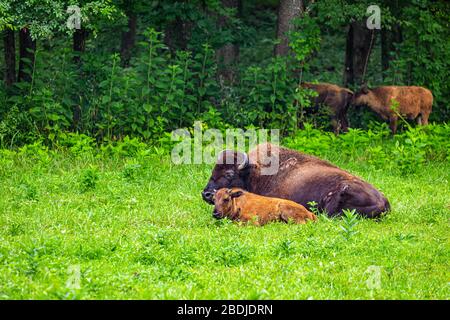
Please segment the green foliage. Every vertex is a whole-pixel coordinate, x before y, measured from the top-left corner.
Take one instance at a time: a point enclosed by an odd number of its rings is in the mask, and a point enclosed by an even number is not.
[[[300,18],[297,18],[294,22],[296,28],[290,33],[289,38],[289,45],[293,52],[296,60],[300,63],[303,64],[306,59],[309,58],[312,53],[320,48],[321,39],[320,34],[320,29],[318,24],[316,20],[309,15],[305,15]]]
[[[242,244],[231,244],[222,248],[221,248],[216,257],[216,262],[227,267],[235,266],[243,264],[247,262],[250,258],[250,252],[248,247]]]
[[[401,25],[403,34],[402,35],[404,40],[398,44],[391,67],[386,72],[386,82],[391,83],[409,85],[417,85],[426,87],[433,92],[435,106],[431,115],[431,119],[448,119],[450,112],[449,101],[449,97],[450,88],[447,80],[449,73],[450,49],[450,45],[449,41],[442,41],[449,38],[448,18],[449,4],[445,2],[413,1],[410,4],[401,10],[401,15],[396,18],[396,22]]]
[[[377,170],[391,170],[407,174],[415,174],[425,169],[427,164],[432,161],[448,161],[450,153],[449,135],[450,131],[449,125],[431,125],[423,127],[410,128],[403,133],[390,137],[389,130],[386,126],[370,129],[366,131],[359,129],[350,129],[348,133],[342,134],[337,137],[330,133],[324,133],[307,125],[304,130],[300,131],[294,136],[285,139],[285,146],[322,157],[327,157],[331,154],[339,154],[343,158],[353,161],[358,160],[364,160]]]
[[[283,240],[275,247],[276,255],[279,258],[283,258],[288,257],[294,253],[295,244],[294,241],[288,240]]]
[[[125,179],[130,180],[134,180],[140,175],[142,167],[139,163],[134,162],[130,162],[125,165],[123,169],[123,175]]]
[[[259,127],[266,127],[279,128],[284,132],[296,129],[297,123],[297,110],[294,104],[295,100],[295,92],[297,80],[291,77],[292,70],[287,59],[278,57],[272,59],[269,65],[265,68],[257,67],[249,67],[245,72],[243,76],[243,84],[241,89],[242,102],[246,106],[243,117],[247,120],[247,125],[253,124]]]
[[[212,208],[201,199],[200,193],[211,173],[212,165],[192,165],[174,166],[167,156],[156,157],[151,161],[141,161],[140,156],[96,157],[103,152],[99,149],[72,157],[67,148],[58,145],[59,151],[45,150],[42,144],[26,147],[27,153],[0,149],[0,239],[0,298],[5,299],[247,299],[445,299],[448,295],[448,195],[450,191],[449,161],[439,158],[436,149],[419,175],[406,175],[389,168],[391,159],[386,159],[385,168],[376,172],[365,160],[366,149],[357,151],[353,160],[341,156],[339,148],[327,150],[326,157],[335,164],[365,179],[382,191],[391,202],[392,211],[378,221],[358,218],[356,225],[347,221],[345,217],[329,219],[321,214],[317,222],[304,225],[273,223],[260,227],[246,226],[226,220],[216,220],[211,216]],[[366,270],[374,264],[382,269],[380,287],[376,290],[368,290]],[[92,167],[100,176],[92,190],[80,192],[80,177]],[[431,126],[422,129],[430,141],[448,140],[448,127]],[[79,288],[69,287],[73,268],[79,269]],[[375,136],[375,144],[383,148],[396,141]],[[44,152],[49,159],[45,167],[36,159],[35,152]]]
[[[340,227],[342,236],[347,240],[348,240],[352,237],[358,233],[358,231],[356,231],[356,227],[358,224],[358,215],[357,215],[355,210],[343,210],[342,218],[342,222]]]
[[[130,138],[127,136],[121,141],[102,145],[101,150],[104,156],[128,157],[136,156],[145,152],[149,147],[138,138]]]
[[[2,147],[12,147],[17,144],[29,143],[35,140],[39,137],[39,134],[34,126],[31,117],[28,113],[20,111],[17,105],[13,105],[9,111],[2,118],[0,122],[0,142]]]
[[[201,120],[211,128],[224,129],[231,127],[260,127],[281,129],[283,135],[296,135],[300,126],[312,131],[304,123],[309,123],[315,128],[330,128],[329,111],[324,108],[315,113],[308,113],[312,92],[298,88],[302,80],[340,82],[342,69],[338,66],[344,59],[341,46],[345,45],[345,35],[341,28],[353,19],[362,19],[369,2],[333,1],[311,3],[303,16],[295,21],[295,26],[289,36],[293,56],[273,58],[272,53],[274,39],[269,38],[273,35],[276,18],[272,5],[244,4],[242,17],[236,10],[222,7],[220,1],[192,2],[169,1],[148,3],[137,1],[132,3],[103,1],[82,1],[78,3],[82,10],[82,25],[88,32],[86,52],[80,54],[81,63],[73,63],[74,54],[71,50],[67,36],[72,36],[65,23],[68,17],[60,12],[69,4],[64,1],[46,2],[38,6],[32,1],[17,3],[13,6],[7,1],[0,1],[0,10],[6,13],[2,28],[12,28],[16,30],[33,15],[34,22],[29,26],[33,37],[38,40],[35,62],[27,72],[32,76],[31,82],[18,83],[7,91],[0,87],[0,99],[6,103],[0,112],[0,136],[3,146],[23,145],[43,136],[46,145],[53,145],[59,135],[76,132],[95,138],[97,142],[122,140],[127,136],[140,138],[160,148],[160,139],[173,129],[192,126],[194,120]],[[439,40],[446,37],[445,19],[446,5],[423,2],[410,3],[399,13],[388,3],[381,2],[383,25],[388,29],[399,23],[404,29],[404,40],[392,55],[391,67],[384,76],[385,83],[423,85],[432,89],[435,99],[432,118],[446,121],[448,100],[446,82],[448,42]],[[130,67],[122,68],[113,35],[126,27],[126,13],[135,12],[140,18],[137,41]],[[216,50],[228,43],[240,44],[242,57],[237,66],[238,78],[231,84],[222,83],[217,75]],[[366,129],[370,127],[370,114],[365,112],[357,116],[351,116],[351,125]],[[376,61],[369,66],[368,75],[376,82],[381,79]],[[185,28],[189,36],[169,33],[174,25]],[[348,137],[345,146],[363,142],[354,140],[357,134]],[[186,36],[186,45],[181,45],[178,38]],[[221,18],[221,29],[213,28]]]
[[[416,127],[403,120],[398,134],[391,138],[387,124],[377,123],[369,112],[350,115],[351,130],[338,136],[322,130],[330,127],[328,110],[309,114],[311,91],[298,88],[301,81],[320,81],[341,84],[348,23],[364,19],[369,1],[308,1],[305,15],[297,21],[289,36],[292,56],[273,57],[277,1],[244,1],[241,9],[226,9],[219,0],[170,1],[70,1],[0,0],[0,31],[8,29],[16,32],[26,26],[38,44],[33,65],[25,59],[31,79],[0,89],[0,299],[204,299],[284,299],[391,299],[444,299],[448,297],[448,210],[450,145],[448,64],[450,60],[448,16],[450,7],[445,1],[403,1],[400,9],[391,1],[379,1],[384,31],[400,24],[403,38],[390,53],[390,68],[381,74],[380,41],[376,38],[366,76],[371,84],[418,85],[430,88],[435,96],[430,126]],[[317,203],[309,203],[310,210],[320,216],[317,222],[304,225],[274,223],[259,228],[211,218],[211,208],[198,196],[212,170],[210,165],[174,166],[167,157],[173,145],[169,131],[183,127],[191,129],[195,120],[203,121],[203,128],[281,128],[284,146],[325,158],[376,185],[391,201],[392,211],[378,222],[356,218],[355,212],[345,211],[341,219],[331,219],[317,210]],[[68,4],[81,6],[83,27],[87,32],[85,52],[73,52],[73,31],[66,27]],[[137,15],[137,36],[129,67],[122,67],[120,52],[121,32],[128,30],[128,15]],[[232,82],[221,81],[218,71],[224,71],[216,51],[228,44],[239,45],[239,59],[233,63],[236,73]],[[366,290],[365,269],[375,263],[387,271],[378,290]],[[68,288],[68,268],[80,266],[80,289]],[[4,72],[5,57],[0,55],[0,72]]]
[[[95,140],[87,135],[74,133],[63,133],[58,136],[57,144],[61,147],[67,148],[71,154],[77,157],[81,157],[81,156],[93,153],[95,145]]]
[[[317,209],[318,203],[314,201],[310,201],[309,203],[308,201],[308,209],[313,213],[316,215],[319,215],[320,213],[318,207]]]
[[[97,168],[92,166],[88,168],[82,171],[82,172],[79,179],[80,191],[82,192],[86,192],[92,190],[96,187],[98,179],[99,179],[99,172]]]
[[[34,142],[34,143],[26,145],[20,148],[18,154],[25,157],[30,157],[30,158],[38,161],[43,164],[47,164],[50,160],[49,150],[47,146],[44,145],[42,140],[38,140]]]

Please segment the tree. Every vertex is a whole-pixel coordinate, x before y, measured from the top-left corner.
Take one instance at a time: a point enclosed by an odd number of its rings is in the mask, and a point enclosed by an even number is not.
[[[386,5],[392,15],[396,19],[385,19],[384,23],[381,29],[381,63],[383,78],[388,68],[389,70],[390,63],[393,58],[393,52],[398,53],[396,48],[402,41],[402,30],[399,19],[401,16],[401,7],[399,1],[403,1],[401,0],[387,2]]]
[[[81,62],[81,56],[84,51],[85,51],[86,47],[86,42],[88,35],[88,31],[83,27],[75,30],[72,37],[73,37],[72,43],[73,45],[74,56],[73,58],[75,63],[80,64]]]
[[[233,36],[233,31],[230,26],[230,16],[236,14],[240,16],[242,9],[242,1],[238,0],[221,0],[221,3],[224,9],[228,9],[226,14],[220,15],[218,20],[219,30],[227,29],[230,35],[224,45],[216,51],[216,55],[219,65],[219,76],[227,82],[229,83],[233,83],[236,77],[236,72],[235,63],[237,62],[239,55],[239,46]]]
[[[19,57],[20,55],[18,75],[17,78],[19,82],[24,81],[31,81],[31,74],[34,63],[35,58],[36,46],[36,40],[32,38],[30,29],[27,27],[25,27],[19,30]]]
[[[121,47],[120,51],[121,61],[121,65],[124,67],[130,67],[131,52],[135,44],[137,24],[137,14],[131,9],[126,12],[127,18],[127,30],[122,32],[121,39]]]
[[[4,50],[5,62],[5,83],[7,87],[9,87],[16,82],[16,55],[15,38],[15,34],[14,30],[10,29],[6,29],[3,33]]]
[[[89,34],[96,34],[100,28],[100,25],[105,22],[111,22],[115,20],[120,16],[123,16],[122,12],[113,4],[108,0],[99,0],[95,1],[86,0],[82,1],[79,1],[78,5],[80,9],[81,18],[80,25],[81,25],[79,29],[74,29],[72,37],[73,37],[74,63],[81,64],[81,54],[86,50],[86,44]],[[67,7],[70,3],[66,3]]]
[[[366,27],[366,20],[354,21],[348,27],[346,46],[345,62],[344,81],[344,86],[360,84],[364,81],[364,77],[375,40],[376,34],[375,29],[371,30]]]
[[[130,67],[130,62],[132,55],[132,53],[136,43],[136,38],[138,26],[138,17],[144,17],[152,13],[159,3],[157,2],[150,2],[143,0],[117,0],[117,7],[123,14],[125,18],[121,26],[120,60],[122,67]]]
[[[10,10],[11,10],[9,2],[0,1],[0,31],[2,33],[4,48],[5,72],[4,78],[6,87],[10,87],[16,80],[16,56],[15,37],[15,33],[13,27],[10,22],[11,22]]]
[[[0,19],[0,29],[13,30],[19,30],[19,65],[17,81],[29,81],[31,78],[32,68],[34,64],[36,45],[36,40],[39,38],[43,39],[50,36],[61,24],[62,1],[58,1],[44,0],[40,1],[26,0],[9,0],[11,1],[0,2],[0,10],[4,17]],[[13,51],[13,39],[14,35],[11,32],[7,33],[7,38],[3,41],[9,44],[5,51],[5,58],[8,54],[8,66],[7,70],[9,81],[13,80],[12,74],[13,68],[13,62],[15,67],[15,62],[12,56]]]
[[[304,9],[302,0],[281,0],[278,9],[278,16],[277,21],[276,36],[279,42],[275,45],[274,52],[275,55],[286,56],[289,52],[288,33],[293,27],[292,21],[301,15]]]
[[[202,14],[206,8],[206,4],[201,1],[171,0],[169,1],[164,1],[154,10],[163,16],[158,22],[163,26],[164,34],[164,38],[163,40],[165,44],[169,49],[173,56],[177,50],[186,50],[190,39],[194,23],[192,19],[193,17],[193,12],[197,11],[197,14]]]

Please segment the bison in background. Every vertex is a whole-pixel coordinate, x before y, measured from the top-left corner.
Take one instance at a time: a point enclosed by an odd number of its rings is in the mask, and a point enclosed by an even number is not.
[[[247,154],[230,150],[226,150],[220,153],[217,163],[207,184],[202,193],[203,200],[214,205],[213,197],[215,192],[222,188],[238,187],[250,192],[269,197],[288,199],[307,207],[309,202],[316,201],[318,210],[325,211],[331,216],[341,215],[344,209],[354,209],[362,216],[374,218],[391,209],[388,200],[375,188],[370,184],[355,176],[325,161],[315,157],[267,143],[259,145]],[[267,166],[273,165],[268,161],[275,153],[279,163],[278,170],[271,175],[262,174]],[[225,161],[230,158],[233,161]]]
[[[366,105],[376,113],[384,120],[388,120],[392,134],[396,133],[398,119],[400,115],[405,118],[411,120],[415,119],[419,125],[427,125],[429,116],[432,110],[433,98],[431,91],[425,88],[416,86],[381,86],[370,90],[365,84],[353,97],[352,105],[357,106]],[[398,109],[394,111],[390,108],[393,104],[393,100],[398,101]]]
[[[348,127],[347,110],[352,100],[353,94],[351,90],[328,83],[323,83],[315,84],[306,82],[301,84],[301,88],[309,89],[317,92],[318,96],[314,97],[312,101],[313,112],[317,112],[321,106],[326,106],[330,108],[332,117],[331,121],[335,134],[339,134],[340,131],[348,131]]]

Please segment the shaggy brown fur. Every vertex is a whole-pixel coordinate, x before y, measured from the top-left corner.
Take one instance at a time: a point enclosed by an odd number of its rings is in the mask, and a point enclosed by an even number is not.
[[[353,96],[353,92],[347,88],[343,88],[333,84],[327,83],[311,84],[313,83],[302,83],[301,87],[313,90],[317,92],[318,96],[313,98],[313,108],[316,113],[321,106],[326,106],[330,108],[332,119],[331,121],[335,132],[337,134],[341,131],[348,131],[348,126],[347,111]]]
[[[370,184],[355,176],[325,161],[315,157],[267,143],[259,145],[248,153],[248,163],[244,166],[237,161],[244,158],[242,153],[227,150],[223,155],[230,152],[234,159],[235,163],[226,164],[223,160],[215,166],[210,179],[202,194],[204,200],[213,205],[213,196],[215,191],[224,188],[238,187],[253,193],[260,195],[291,200],[307,207],[309,202],[315,201],[319,210],[325,211],[331,216],[340,215],[344,209],[354,209],[361,215],[372,218],[377,217],[390,209],[389,201],[375,188]],[[270,156],[279,153],[279,169],[272,175],[263,175],[263,169],[272,166],[268,161]]]
[[[292,221],[299,224],[305,224],[307,220],[316,221],[317,217],[303,206],[292,201],[276,198],[266,197],[247,192],[239,188],[222,188],[215,193],[214,200],[215,206],[213,216],[219,219],[226,217],[236,221],[250,222],[256,225],[263,225],[269,222],[277,221],[284,222]]]
[[[352,104],[356,106],[366,105],[384,119],[389,121],[392,133],[396,134],[398,115],[391,107],[393,98],[399,103],[398,112],[404,118],[412,120],[416,119],[418,125],[427,125],[429,116],[432,110],[433,98],[431,91],[425,88],[416,86],[383,86],[372,89],[365,87],[355,94]]]

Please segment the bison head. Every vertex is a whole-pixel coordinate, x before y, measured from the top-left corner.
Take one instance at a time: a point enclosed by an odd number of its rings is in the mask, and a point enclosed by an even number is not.
[[[368,105],[371,99],[373,99],[371,90],[368,88],[367,84],[363,84],[360,89],[360,90],[356,92],[353,96],[351,104],[354,106]]]
[[[233,199],[242,196],[244,192],[240,189],[236,189],[222,188],[215,193],[214,198],[214,207],[213,216],[217,219],[221,219],[225,217],[231,217],[232,219],[233,213]]]
[[[202,192],[202,196],[205,201],[210,204],[214,204],[213,197],[216,191],[222,188],[226,188],[237,187],[246,189],[246,182],[248,174],[249,162],[247,154],[240,152],[228,150],[224,150],[219,155],[217,161],[207,185]]]

